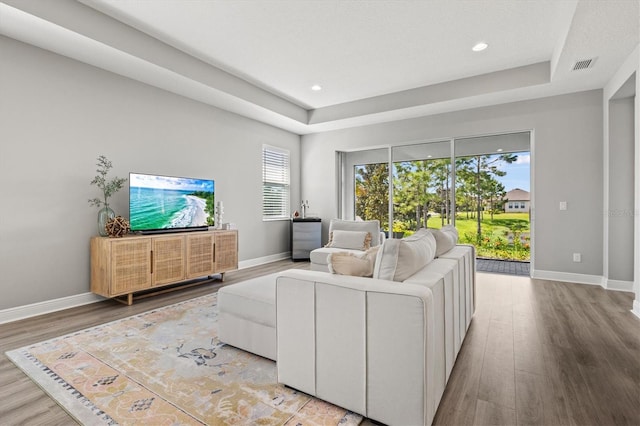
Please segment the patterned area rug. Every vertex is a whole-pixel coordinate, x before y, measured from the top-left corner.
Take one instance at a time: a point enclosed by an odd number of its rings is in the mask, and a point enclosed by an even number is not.
[[[194,299],[7,352],[7,356],[81,424],[210,425],[356,425],[363,421],[361,416],[277,384],[275,362],[220,343],[217,337],[217,293]]]

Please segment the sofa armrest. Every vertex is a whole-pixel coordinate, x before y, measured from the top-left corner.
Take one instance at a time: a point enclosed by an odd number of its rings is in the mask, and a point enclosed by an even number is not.
[[[279,274],[276,283],[277,376],[280,382],[383,423],[394,424],[430,424],[435,413],[433,382],[433,297],[430,289],[422,285],[358,277],[344,276],[312,271],[290,270]]]

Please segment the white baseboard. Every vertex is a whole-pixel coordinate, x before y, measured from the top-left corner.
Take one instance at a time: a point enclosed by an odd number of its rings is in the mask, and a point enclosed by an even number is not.
[[[102,297],[89,292],[71,296],[6,309],[0,311],[0,324],[7,323],[23,319],[80,306],[106,300]],[[239,269],[243,269],[285,259],[290,258],[290,252],[285,252],[277,254],[239,262]]]
[[[535,279],[541,279],[555,281],[592,285],[598,285],[605,289],[609,290],[630,292],[634,292],[634,283],[631,281],[613,280],[607,279],[601,276],[588,275],[584,274],[570,273],[550,271],[531,270],[531,277]]]
[[[80,294],[31,304],[17,307],[0,310],[0,324],[2,324],[40,315],[80,306],[104,300],[106,300],[102,297],[89,292]]]
[[[555,271],[533,270],[531,272],[531,277],[535,279],[541,279],[554,281],[569,282],[583,284],[603,286],[603,278],[600,276],[572,273],[559,272]]]
[[[621,291],[630,292],[634,292],[634,285],[633,281],[629,281],[615,280],[608,279],[603,287],[607,289]]]
[[[639,299],[635,299],[633,303],[633,309],[630,311],[634,314],[639,318],[640,318],[640,301]]]
[[[288,259],[291,257],[291,252],[285,252],[277,254],[266,256],[258,258],[242,261],[239,262],[239,269],[244,269],[265,264],[281,260]]]

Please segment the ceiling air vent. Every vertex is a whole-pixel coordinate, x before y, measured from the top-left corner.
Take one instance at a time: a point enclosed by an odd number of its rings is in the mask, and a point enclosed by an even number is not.
[[[593,67],[596,60],[596,58],[590,58],[588,59],[584,59],[576,61],[572,68],[572,71],[576,71],[581,70],[588,69]]]

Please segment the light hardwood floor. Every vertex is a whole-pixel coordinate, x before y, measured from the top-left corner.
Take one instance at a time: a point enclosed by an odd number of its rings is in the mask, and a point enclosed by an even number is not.
[[[477,305],[473,320],[457,360],[434,421],[438,425],[640,425],[640,320],[629,311],[634,296],[630,293],[608,291],[596,286],[545,281],[516,276],[477,273]]]
[[[640,320],[629,312],[633,297],[631,293],[608,291],[592,286],[533,280],[523,277],[478,273],[476,313],[458,358],[434,421],[438,425],[588,425],[640,425]],[[224,283],[216,282],[136,301],[131,307],[112,301],[105,301],[0,326],[0,425],[69,425],[75,421],[6,358],[4,351],[216,291],[220,287],[257,276],[292,268],[309,268],[307,263],[280,261],[271,264],[228,273]]]

